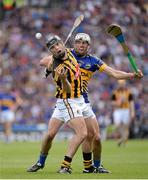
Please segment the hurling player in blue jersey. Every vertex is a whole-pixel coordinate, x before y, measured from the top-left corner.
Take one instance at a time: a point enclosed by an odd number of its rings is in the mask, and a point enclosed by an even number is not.
[[[15,119],[15,115],[16,101],[16,96],[10,92],[7,91],[5,87],[5,91],[1,91],[0,94],[0,121],[3,125],[5,138],[5,142],[7,143],[12,141],[13,140],[12,131],[12,124]]]
[[[95,56],[88,54],[88,51],[90,46],[91,40],[89,35],[84,33],[78,33],[75,38],[74,47],[71,51],[73,55],[77,60],[79,64],[81,69],[81,73],[83,88],[83,96],[89,108],[89,112],[91,116],[91,118],[86,118],[85,120],[87,127],[88,131],[88,135],[84,142],[82,143],[82,147],[84,163],[84,173],[90,173],[94,172],[94,169],[92,168],[91,159],[92,154],[91,151],[93,151],[93,163],[96,168],[95,168],[95,172],[102,173],[109,173],[109,171],[102,166],[101,163],[101,143],[99,127],[94,113],[90,105],[88,97],[88,88],[87,90],[88,83],[94,72],[97,71],[104,72],[110,76],[111,76],[117,79],[123,79],[138,78],[136,77],[142,78],[143,76],[142,72],[139,69],[138,74],[125,72],[116,70],[112,68],[106,64],[100,59]],[[47,68],[47,75],[52,63],[52,58],[51,56],[47,56],[40,61],[40,65],[48,67]],[[93,140],[93,150],[91,146],[92,144],[92,138]]]
[[[109,172],[101,166],[101,146],[100,133],[97,137],[97,132],[99,132],[96,123],[97,121],[95,116],[90,105],[88,97],[88,89],[87,87],[90,80],[90,79],[96,70],[97,71],[103,72],[117,79],[123,79],[138,78],[136,77],[142,78],[142,72],[139,70],[137,75],[133,73],[128,73],[121,71],[116,70],[110,67],[106,64],[99,58],[90,54],[88,54],[88,52],[91,40],[89,35],[84,33],[78,33],[75,37],[74,48],[72,51],[72,52],[74,56],[77,60],[80,66],[81,70],[82,81],[83,87],[83,96],[90,109],[90,113],[92,111],[93,116],[91,117],[93,118],[85,119],[85,121],[89,121],[85,124],[87,124],[91,123],[91,126],[87,126],[89,127],[88,132],[89,134],[93,134],[92,128],[90,128],[92,126],[95,130],[96,133],[94,137],[93,158],[94,166],[98,168],[99,172]],[[85,141],[83,144],[83,151],[86,152],[87,152],[87,144],[85,147]]]

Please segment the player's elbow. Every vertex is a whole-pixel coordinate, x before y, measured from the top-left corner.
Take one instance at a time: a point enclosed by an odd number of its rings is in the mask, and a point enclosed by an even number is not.
[[[46,68],[46,64],[43,58],[41,61],[40,59],[39,65],[41,66],[45,66]]]

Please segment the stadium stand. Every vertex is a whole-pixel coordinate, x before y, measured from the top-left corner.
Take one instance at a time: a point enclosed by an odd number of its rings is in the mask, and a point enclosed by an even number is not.
[[[102,58],[104,62],[120,70],[130,71],[130,65],[120,46],[116,40],[108,36],[105,32],[106,27],[112,23],[116,23],[122,26],[126,39],[128,39],[128,45],[137,60],[138,67],[143,70],[144,76],[143,81],[128,81],[128,86],[130,86],[134,95],[136,112],[136,119],[131,127],[131,137],[148,137],[148,98],[147,94],[148,90],[147,86],[148,67],[147,60],[148,49],[147,38],[148,5],[147,1],[137,1],[119,0],[112,1],[102,0],[81,0],[69,1],[51,0],[33,1],[16,1],[16,5],[9,9],[6,8],[1,2],[0,19],[0,83],[2,87],[8,84],[17,92],[23,101],[16,111],[16,117],[14,125],[14,131],[41,131],[37,128],[39,124],[46,124],[52,113],[55,101],[54,94],[54,85],[51,78],[46,79],[43,77],[44,71],[39,65],[39,60],[49,53],[42,43],[35,38],[35,33],[40,32],[44,34],[52,33],[57,34],[65,39],[76,17],[82,13],[85,15],[85,19],[81,26],[77,29],[77,32],[85,32],[90,34],[92,41],[91,52]],[[109,78],[104,74],[97,73],[93,78],[89,86],[90,97],[93,108],[98,118],[101,116],[100,124],[101,123],[102,130],[108,128],[112,123],[112,109],[110,101],[110,98],[112,91],[116,86],[116,80]],[[72,37],[67,46],[72,47]],[[63,7],[66,9],[63,12]],[[1,125],[0,132],[2,129]]]

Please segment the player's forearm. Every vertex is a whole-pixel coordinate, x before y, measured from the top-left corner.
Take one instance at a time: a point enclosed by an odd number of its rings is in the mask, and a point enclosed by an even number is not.
[[[67,93],[71,93],[71,85],[67,79],[62,79],[62,85],[64,89],[66,92]]]
[[[53,62],[52,56],[50,54],[49,56],[42,58],[39,63],[41,65],[39,66],[44,66],[45,67],[49,70],[50,70]]]
[[[112,75],[113,77],[119,80],[120,79],[130,79],[135,77],[135,74],[133,73],[129,73],[122,71],[115,70]]]
[[[113,67],[107,66],[106,66],[104,70],[104,72],[113,77],[117,79],[128,79],[136,77],[135,76],[135,74],[133,73],[129,73],[122,71],[117,70],[112,68]]]
[[[48,58],[46,57],[44,58],[42,58],[39,63],[41,67],[42,66],[47,67],[48,63]]]

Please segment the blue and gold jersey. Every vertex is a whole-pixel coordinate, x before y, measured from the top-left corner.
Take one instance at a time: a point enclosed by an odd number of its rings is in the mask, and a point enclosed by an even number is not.
[[[81,76],[83,92],[83,96],[85,100],[86,103],[89,103],[88,96],[88,83],[90,79],[95,71],[100,71],[100,72],[104,71],[104,69],[106,65],[103,61],[95,56],[94,56],[90,54],[88,54],[84,57],[82,57],[76,54],[77,53],[73,50],[71,50],[71,51],[73,55],[76,59],[79,64],[81,72]]]
[[[5,93],[0,93],[0,110],[3,111],[11,109],[11,107],[13,107],[16,102],[16,97],[11,94]]]

